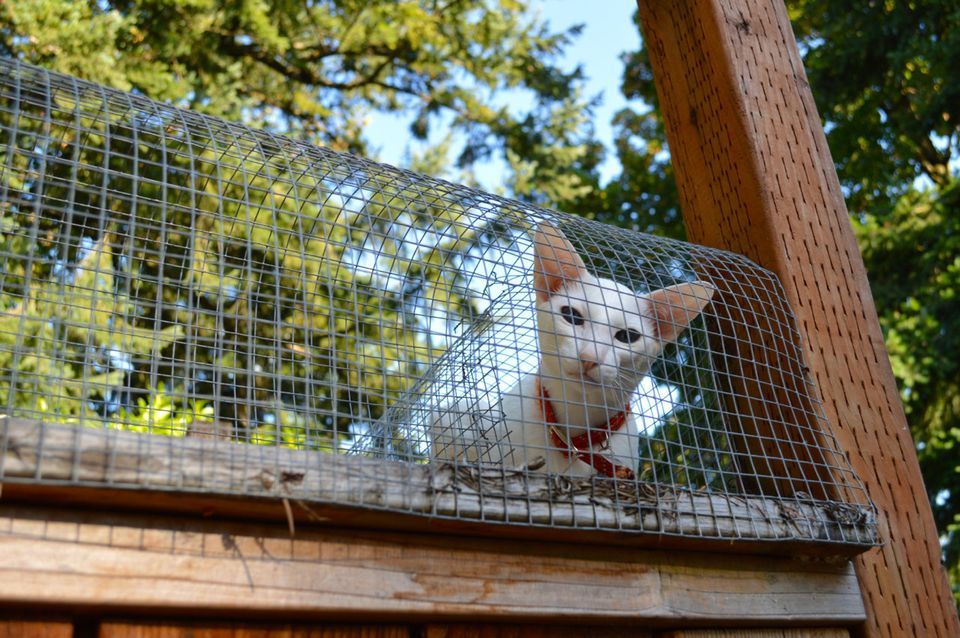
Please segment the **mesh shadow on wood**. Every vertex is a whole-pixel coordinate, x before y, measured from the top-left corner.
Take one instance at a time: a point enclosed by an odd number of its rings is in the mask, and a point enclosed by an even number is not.
[[[10,61],[0,61],[0,395],[5,405],[0,480],[280,497],[482,521],[768,541],[813,541],[865,547],[877,542],[874,510],[830,433],[803,361],[794,319],[775,277],[740,256],[605,226],[182,110]],[[544,233],[563,243],[545,249]]]

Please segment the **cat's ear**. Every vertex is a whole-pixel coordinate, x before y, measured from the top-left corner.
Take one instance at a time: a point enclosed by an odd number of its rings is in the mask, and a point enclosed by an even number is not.
[[[700,314],[716,292],[716,288],[710,283],[699,281],[691,283],[684,283],[671,286],[644,295],[648,303],[647,314],[653,318],[655,323],[655,335],[661,342],[671,342]]]
[[[586,272],[585,264],[572,245],[560,230],[550,222],[543,222],[538,225],[534,238],[535,259],[534,268],[534,286],[538,300],[545,301],[566,281],[580,279]]]

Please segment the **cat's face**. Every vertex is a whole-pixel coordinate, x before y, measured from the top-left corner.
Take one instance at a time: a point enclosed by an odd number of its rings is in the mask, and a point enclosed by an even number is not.
[[[643,317],[643,299],[622,285],[607,279],[601,279],[585,272],[579,278],[567,280],[547,297],[538,301],[538,327],[543,369],[566,379],[612,387],[617,384],[639,381],[661,349],[660,341],[654,338],[650,319]]]
[[[700,312],[713,296],[714,288],[705,282],[681,284],[641,295],[610,279],[599,278],[588,272],[571,244],[556,227],[545,223],[540,225],[535,237],[535,258],[534,283],[537,294],[538,331],[541,353],[541,371],[543,375],[630,393],[645,375],[665,344],[673,341]]]

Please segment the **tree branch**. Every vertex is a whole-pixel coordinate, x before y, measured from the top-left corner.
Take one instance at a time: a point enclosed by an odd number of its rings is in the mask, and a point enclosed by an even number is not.
[[[371,48],[370,52],[375,56],[380,56],[384,58],[372,71],[353,80],[345,82],[330,80],[308,66],[300,66],[289,63],[279,56],[270,53],[253,44],[246,45],[237,43],[233,37],[225,34],[220,39],[220,51],[236,57],[247,57],[264,65],[292,80],[305,84],[338,90],[348,91],[372,85],[405,94],[418,96],[423,93],[411,87],[392,84],[381,79],[383,72],[398,59],[397,50]],[[311,57],[318,59],[327,55],[360,56],[361,52],[343,52],[331,50],[324,54]]]
[[[925,136],[918,142],[918,153],[921,166],[927,176],[938,186],[943,187],[947,186],[950,181],[950,176],[949,165],[950,157],[949,148],[943,152],[939,151],[934,145],[930,137]]]

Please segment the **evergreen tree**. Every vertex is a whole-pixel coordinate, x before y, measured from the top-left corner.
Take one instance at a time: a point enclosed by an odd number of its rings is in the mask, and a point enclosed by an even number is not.
[[[373,3],[362,0],[327,0],[306,3],[287,0],[237,0],[226,2],[202,0],[22,0],[0,6],[0,53],[192,110],[278,131],[325,147],[371,156],[379,143],[363,133],[370,112],[399,112],[412,115],[411,137],[426,140],[432,127],[442,125],[466,141],[457,150],[456,165],[467,170],[481,159],[497,155],[516,169],[511,183],[514,195],[571,204],[593,192],[601,150],[592,137],[590,102],[582,94],[582,69],[564,70],[558,60],[578,29],[556,33],[521,0],[413,0]],[[526,108],[510,107],[497,97],[506,90],[519,95]]]

